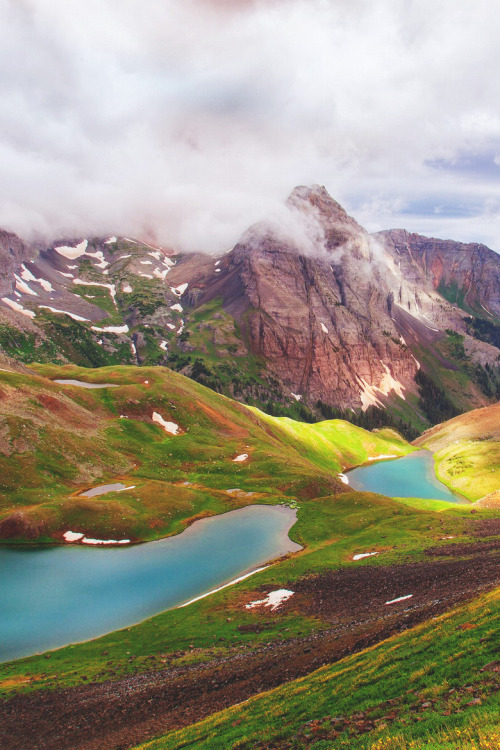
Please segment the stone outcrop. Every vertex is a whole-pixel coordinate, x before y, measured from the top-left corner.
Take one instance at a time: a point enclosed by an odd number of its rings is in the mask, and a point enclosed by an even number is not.
[[[500,317],[500,259],[498,254],[482,244],[470,243],[466,244],[454,241],[429,238],[400,229],[396,229],[375,234],[392,253],[394,258],[400,263],[406,278],[413,277],[416,284],[423,288],[430,286],[448,298],[481,313],[481,307],[486,312]]]
[[[217,270],[190,281],[190,298],[199,305],[221,295],[225,307],[237,320],[245,335],[252,352],[265,358],[268,365],[292,392],[306,396],[309,401],[321,400],[353,408],[379,403],[391,392],[401,395],[414,386],[413,378],[419,366],[401,339],[392,312],[394,291],[403,281],[390,256],[320,187],[295,189],[288,202],[291,231],[264,223],[252,227],[229,254],[222,259]],[[176,271],[183,275],[181,264]]]
[[[17,235],[0,229],[0,297],[12,293],[15,283],[14,273],[18,270],[22,263],[32,259],[37,254],[35,249],[22,241]]]

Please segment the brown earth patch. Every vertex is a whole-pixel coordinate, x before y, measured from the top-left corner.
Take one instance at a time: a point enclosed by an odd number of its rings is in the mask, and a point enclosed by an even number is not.
[[[460,543],[444,545],[436,547],[429,548],[425,550],[425,554],[429,556],[453,557],[464,556],[469,556],[478,553],[486,554],[500,549],[500,539],[494,539],[489,542],[465,543]]]
[[[233,436],[242,438],[247,437],[249,433],[247,429],[222,416],[223,415],[202,402],[197,400],[195,402],[197,410],[201,410],[217,425],[222,428],[221,434],[225,436]],[[227,429],[227,433],[223,431]]]
[[[500,490],[495,490],[497,491],[492,492],[476,501],[475,505],[481,508],[492,509],[496,510],[500,508]]]
[[[489,519],[482,519],[471,523],[470,529],[473,536],[480,537],[487,537],[500,535],[500,518],[491,518]]]
[[[196,522],[196,521],[216,515],[214,511],[206,510],[187,518],[182,521],[182,525],[189,526]]]
[[[69,405],[60,399],[44,393],[37,393],[37,399],[46,410],[55,416],[63,420],[68,425],[81,428],[96,428],[96,416],[83,409],[79,409],[74,405]]]
[[[338,660],[448,610],[454,605],[496,585],[499,578],[499,555],[481,552],[464,559],[419,562],[397,566],[362,565],[310,576],[287,586],[296,592],[278,611],[255,612],[255,632],[265,628],[271,620],[278,621],[282,612],[299,611],[322,621],[322,629],[306,636],[288,638],[283,630],[280,639],[251,647],[240,645],[229,646],[225,654],[213,657],[210,661],[148,671],[139,671],[135,674],[74,688],[18,695],[0,704],[0,736],[6,749],[21,750],[34,746],[39,750],[122,750],[168,730],[190,724],[212,713],[245,700],[253,695],[304,675],[321,666]],[[412,598],[389,606],[384,602],[411,593]],[[267,586],[254,599],[270,591]]]
[[[0,522],[0,539],[24,538],[29,539],[37,539],[45,530],[45,526],[42,520],[32,518],[23,511],[19,510],[3,518]]]

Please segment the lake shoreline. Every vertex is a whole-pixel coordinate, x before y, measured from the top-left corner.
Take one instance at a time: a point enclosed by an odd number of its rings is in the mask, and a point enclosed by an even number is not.
[[[10,661],[83,642],[133,626],[163,612],[237,582],[282,557],[303,548],[287,536],[296,521],[296,511],[283,506],[253,505],[196,521],[179,534],[145,543],[123,546],[111,552],[108,547],[90,547],[73,543],[21,550],[17,548],[0,548],[0,560],[6,573],[0,583],[0,592],[6,606],[0,622],[1,662]]]

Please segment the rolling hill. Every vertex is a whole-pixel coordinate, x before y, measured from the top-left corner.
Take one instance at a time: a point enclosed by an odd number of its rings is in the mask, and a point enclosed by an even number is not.
[[[295,503],[341,491],[344,486],[336,476],[344,469],[365,461],[367,457],[391,453],[402,456],[413,448],[390,430],[372,433],[340,420],[310,425],[272,417],[227,398],[169,369],[121,366],[93,369],[72,366],[34,365],[29,368],[0,369],[0,412],[3,418],[0,448],[0,540],[62,543],[66,530],[85,533],[93,538],[145,540],[177,532],[197,517],[218,513],[258,501]],[[133,487],[130,491],[109,493],[102,497],[86,498],[81,493],[97,484],[119,481]],[[92,389],[53,381],[73,379],[109,387]]]

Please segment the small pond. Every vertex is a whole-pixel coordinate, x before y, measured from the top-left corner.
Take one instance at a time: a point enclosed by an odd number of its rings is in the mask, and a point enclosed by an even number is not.
[[[53,382],[60,384],[67,385],[71,385],[75,386],[89,389],[112,388],[118,387],[118,384],[111,384],[107,383],[97,384],[87,382],[73,379],[55,379]]]
[[[373,492],[392,497],[410,497],[441,500],[452,502],[464,502],[465,498],[450,490],[438,480],[435,474],[433,454],[426,450],[421,450],[397,459],[377,461],[359,467],[346,472],[350,486],[355,490]]]

